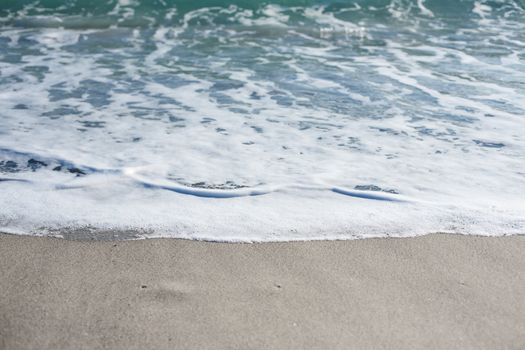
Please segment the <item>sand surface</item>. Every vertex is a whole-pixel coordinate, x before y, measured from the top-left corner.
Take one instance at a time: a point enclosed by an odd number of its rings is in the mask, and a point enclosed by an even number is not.
[[[373,239],[353,241],[257,244],[223,244],[177,240],[159,240],[104,242],[81,242],[56,239],[0,235],[0,349],[327,349],[525,349],[525,236],[489,238],[448,235],[435,235],[405,239]]]

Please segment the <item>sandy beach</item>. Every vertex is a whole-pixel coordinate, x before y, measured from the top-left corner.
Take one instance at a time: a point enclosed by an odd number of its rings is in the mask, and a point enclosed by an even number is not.
[[[0,348],[8,350],[23,349],[449,349],[525,349],[525,236],[493,238],[438,234],[406,239],[373,239],[352,241],[251,244],[225,244],[169,239],[105,242],[14,236],[1,234],[0,242]]]

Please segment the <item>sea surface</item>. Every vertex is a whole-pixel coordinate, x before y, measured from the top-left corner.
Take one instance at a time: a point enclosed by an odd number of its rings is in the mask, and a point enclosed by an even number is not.
[[[1,0],[0,5],[0,232],[79,238],[114,238],[172,237],[221,241],[276,241],[411,236],[434,232],[490,235],[525,234],[525,2],[521,0],[409,0],[293,1],[214,0],[198,1],[166,0]]]

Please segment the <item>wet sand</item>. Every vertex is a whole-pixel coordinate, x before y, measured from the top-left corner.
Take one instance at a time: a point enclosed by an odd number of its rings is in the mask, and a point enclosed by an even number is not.
[[[162,239],[136,241],[94,242],[15,236],[0,234],[0,349],[364,349],[525,349],[525,236],[491,238],[436,234],[417,238],[397,239],[373,239],[352,241],[254,244],[228,244]]]

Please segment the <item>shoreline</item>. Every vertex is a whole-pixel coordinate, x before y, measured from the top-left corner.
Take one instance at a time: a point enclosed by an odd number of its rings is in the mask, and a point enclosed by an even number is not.
[[[525,235],[494,237],[435,234],[410,238],[382,238],[340,241],[236,244],[170,239],[153,239],[126,241],[76,241],[54,238],[0,234],[0,349],[89,349],[266,348],[293,348],[369,349],[376,348],[483,349],[501,348],[516,349],[525,348]]]
[[[82,227],[78,228],[68,228],[58,229],[51,231],[44,230],[40,233],[36,232],[27,233],[26,231],[13,230],[9,230],[0,231],[0,236],[10,236],[36,238],[53,239],[75,242],[121,242],[151,240],[171,240],[197,242],[216,244],[250,245],[269,244],[288,244],[322,242],[341,242],[366,240],[399,239],[415,239],[427,236],[459,236],[483,238],[503,238],[517,236],[525,236],[525,232],[517,231],[516,232],[492,234],[488,233],[459,233],[455,231],[430,231],[427,233],[418,232],[409,234],[380,234],[368,236],[361,234],[357,234],[348,236],[343,234],[332,236],[312,236],[304,238],[287,238],[265,237],[260,240],[245,239],[238,237],[224,239],[214,236],[199,236],[155,234],[150,230],[136,229],[94,229]]]

